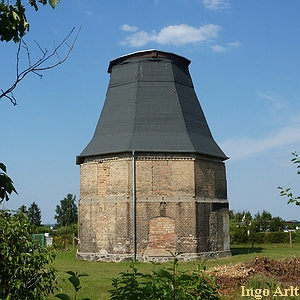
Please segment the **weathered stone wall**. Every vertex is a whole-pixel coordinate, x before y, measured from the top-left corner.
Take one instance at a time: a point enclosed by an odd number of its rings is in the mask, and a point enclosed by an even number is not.
[[[195,193],[197,198],[206,198],[222,200],[227,200],[227,186],[226,177],[225,164],[219,161],[214,161],[197,159],[195,162]]]
[[[221,255],[228,255],[229,245],[228,205],[227,201],[225,167],[222,162],[200,158],[179,156],[175,157],[163,156],[137,156],[135,164],[136,176],[136,243],[137,255],[145,259],[169,256],[167,250],[186,253],[193,257],[198,256],[203,252],[217,252]],[[102,158],[91,158],[81,165],[81,172],[79,214],[79,239],[78,258],[84,259],[119,260],[132,256],[133,247],[132,238],[132,158],[124,156],[120,157]]]

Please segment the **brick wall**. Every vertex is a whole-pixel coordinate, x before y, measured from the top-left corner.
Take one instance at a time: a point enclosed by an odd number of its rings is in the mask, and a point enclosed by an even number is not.
[[[225,167],[222,162],[189,156],[173,156],[136,156],[136,243],[138,255],[147,256],[161,256],[168,255],[167,250],[189,253],[195,253],[228,250],[229,240],[228,207],[227,199]],[[107,260],[107,255],[130,255],[132,251],[132,158],[124,156],[105,158],[91,158],[81,165],[79,216],[79,253],[90,253],[99,254],[98,259],[103,255]]]

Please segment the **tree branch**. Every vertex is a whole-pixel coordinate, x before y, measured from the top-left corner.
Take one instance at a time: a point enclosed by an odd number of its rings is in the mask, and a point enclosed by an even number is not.
[[[288,201],[287,204],[294,203],[298,206],[300,206],[300,196],[294,196],[292,192],[291,193],[291,188],[288,188],[284,189],[283,187],[279,186],[278,185],[278,189],[280,190],[280,196],[284,196],[288,197]],[[300,160],[298,156],[298,154],[295,150],[295,152],[290,153],[294,156],[292,160],[291,161],[295,164],[296,164],[298,169],[300,168]],[[297,173],[298,174],[300,174],[300,170],[298,170]]]
[[[67,42],[75,30],[74,26],[67,36],[56,46],[55,43],[52,52],[49,53],[48,49],[43,50],[39,44],[39,43],[35,41],[41,53],[41,57],[33,64],[31,62],[30,53],[28,45],[22,40],[20,41],[17,52],[16,57],[16,78],[10,87],[5,90],[1,90],[0,96],[0,100],[5,97],[10,100],[13,105],[17,105],[17,101],[13,94],[13,91],[17,86],[28,74],[32,73],[42,77],[42,75],[38,72],[42,72],[47,70],[52,69],[60,65],[66,61],[74,47],[80,33],[82,27],[80,27],[70,45]],[[20,72],[19,67],[21,47],[21,43],[24,49],[25,48],[27,53],[28,67]],[[67,51],[65,55],[60,59],[59,51],[63,46],[67,46]],[[57,60],[54,64],[45,65],[52,57],[57,56]]]

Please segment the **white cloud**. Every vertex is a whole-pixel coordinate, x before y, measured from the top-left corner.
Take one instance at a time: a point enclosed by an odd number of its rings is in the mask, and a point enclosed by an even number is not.
[[[120,28],[121,28],[121,30],[128,32],[136,32],[138,29],[139,28],[135,26],[131,26],[127,24],[123,24]]]
[[[153,40],[153,39],[151,36],[154,34],[150,34],[144,31],[139,31],[127,37],[119,43],[122,45],[123,45],[135,47],[140,47],[144,45],[145,45]]]
[[[224,52],[231,49],[232,48],[236,48],[241,46],[241,43],[237,41],[229,43],[227,43],[226,46],[216,45],[211,46],[211,49],[215,52]]]
[[[227,48],[219,45],[215,45],[211,47],[214,52],[223,52],[227,50]]]
[[[157,43],[161,45],[167,44],[176,45],[178,46],[193,43],[200,43],[205,42],[217,37],[219,32],[222,28],[218,25],[213,24],[209,24],[203,25],[199,27],[195,27],[184,24],[178,25],[172,25],[162,28],[157,34],[155,30],[150,32],[143,31],[139,31],[127,37],[121,41],[121,44],[134,47],[140,47],[152,42]]]
[[[237,41],[233,42],[226,44],[229,46],[227,47],[236,48],[241,46],[241,43]]]
[[[265,152],[272,149],[291,144],[300,142],[300,124],[298,123],[293,126],[289,126],[282,128],[274,134],[264,138],[258,139],[247,138],[235,139],[231,139],[219,144],[221,147],[228,156],[233,160],[242,160]]]
[[[203,0],[203,2],[204,6],[208,9],[214,10],[218,10],[228,8],[230,5],[228,0]]]
[[[91,11],[86,11],[85,13],[88,15],[93,15],[93,12]]]
[[[269,100],[273,105],[273,107],[277,110],[281,110],[286,107],[285,106],[284,99],[278,95],[274,93],[263,93],[259,91],[256,91],[258,95],[262,98]]]

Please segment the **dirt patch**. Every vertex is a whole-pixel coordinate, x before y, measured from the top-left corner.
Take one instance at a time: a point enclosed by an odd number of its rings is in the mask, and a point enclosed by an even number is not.
[[[265,257],[258,257],[253,260],[245,263],[239,263],[235,265],[224,266],[215,268],[209,271],[209,273],[215,276],[218,284],[221,286],[220,291],[223,295],[231,295],[235,292],[250,279],[256,275],[263,275],[270,279],[272,278],[276,280],[276,282],[282,286],[300,286],[300,257],[295,257],[283,260],[275,260]]]

